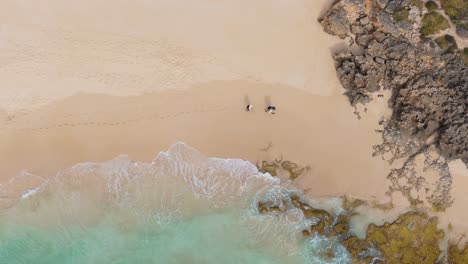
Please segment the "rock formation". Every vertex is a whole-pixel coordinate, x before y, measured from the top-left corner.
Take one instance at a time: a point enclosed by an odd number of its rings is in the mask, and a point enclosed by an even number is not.
[[[421,1],[409,0],[389,1],[342,0],[335,3],[320,21],[326,32],[337,36],[343,39],[347,38],[362,50],[359,54],[346,51],[337,52],[334,56],[338,76],[352,105],[368,103],[376,92],[382,89],[390,89],[392,94],[389,104],[393,111],[392,117],[385,124],[385,131],[397,131],[400,138],[409,137],[416,138],[423,143],[434,137],[432,144],[436,145],[442,155],[450,160],[460,158],[468,165],[468,69],[460,58],[462,52],[448,52],[435,46],[434,41],[422,38],[421,30],[424,17],[429,12]],[[429,25],[437,28],[439,25]]]
[[[318,236],[327,238],[340,243],[346,248],[350,255],[352,263],[406,263],[410,264],[417,263],[440,263],[437,259],[447,259],[452,260],[456,263],[465,263],[458,261],[466,259],[468,250],[458,250],[455,245],[450,246],[448,252],[442,251],[439,246],[445,235],[444,231],[438,228],[438,218],[431,217],[421,211],[412,211],[402,215],[392,222],[381,225],[371,224],[368,228],[365,238],[361,239],[350,232],[350,219],[354,214],[355,207],[364,206],[363,202],[359,200],[350,200],[345,197],[343,201],[343,210],[338,214],[333,214],[325,210],[312,207],[308,202],[294,193],[290,193],[275,201],[259,201],[257,206],[259,213],[277,216],[284,214],[289,210],[300,209],[304,217],[312,222],[312,226],[301,231],[304,239],[314,239]],[[325,262],[333,258],[333,252],[326,252],[322,257]]]
[[[443,210],[453,203],[450,193],[452,181],[448,168],[448,161],[459,158],[468,166],[468,74],[466,50],[459,50],[453,37],[447,34],[449,24],[448,17],[454,24],[459,25],[467,10],[456,12],[458,20],[454,22],[453,15],[443,13],[451,10],[449,6],[458,6],[460,2],[448,0],[442,1],[441,6],[434,2],[414,0],[340,0],[335,2],[328,11],[319,21],[327,33],[349,40],[352,49],[340,51],[333,55],[335,62],[337,75],[352,106],[364,105],[371,101],[376,94],[383,89],[392,91],[388,103],[393,112],[390,118],[381,120],[383,143],[375,147],[375,155],[391,154],[390,162],[401,159],[403,166],[393,170],[387,177],[391,182],[389,194],[398,191],[407,197],[413,206],[428,205],[436,210]],[[431,156],[434,148],[440,157],[433,165],[438,171],[439,179],[434,183],[415,173],[416,159],[421,156]]]

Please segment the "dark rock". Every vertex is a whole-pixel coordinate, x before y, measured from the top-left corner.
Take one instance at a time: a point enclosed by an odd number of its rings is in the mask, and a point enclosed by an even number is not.
[[[331,10],[327,15],[319,20],[319,21],[324,28],[326,32],[330,34],[335,35],[343,39],[348,36],[350,24],[347,18],[347,13],[344,8],[331,9]]]
[[[398,28],[394,23],[391,17],[388,13],[381,11],[376,16],[376,20],[377,24],[382,32],[390,34],[395,37],[399,37],[400,36],[400,32]]]
[[[457,35],[458,35],[463,38],[468,38],[468,28],[466,27],[457,25],[456,30]]]
[[[389,3],[391,1],[389,0],[377,0],[376,2],[379,6],[381,9],[385,9]]]
[[[387,129],[396,129],[403,135],[410,135],[424,142],[432,135],[437,135],[435,143],[442,155],[450,160],[460,158],[468,165],[468,68],[455,54],[441,53],[440,49],[431,48],[423,42],[408,39],[409,32],[412,28],[412,24],[392,21],[391,13],[397,10],[410,9],[414,2],[408,0],[396,1],[377,1],[373,11],[374,17],[362,16],[358,19],[350,10],[358,10],[363,7],[358,3],[354,9],[350,7],[353,1],[341,0],[334,4],[322,21],[322,25],[326,32],[342,37],[356,34],[355,43],[363,48],[363,54],[355,55],[348,51],[343,51],[334,55],[335,65],[340,82],[346,90],[345,94],[352,105],[365,104],[371,100],[372,94],[382,88],[392,90],[392,95],[389,104],[393,110],[392,118],[386,123]],[[363,25],[372,25],[376,26],[368,29]],[[419,32],[416,26],[413,32]]]
[[[351,28],[351,32],[354,34],[362,34],[366,33],[366,31],[362,26],[358,25],[352,25]]]
[[[371,40],[372,38],[372,36],[367,34],[363,35],[361,35],[356,37],[356,43],[361,46],[367,46]]]
[[[362,17],[359,21],[362,25],[367,25],[371,22],[370,21],[369,17],[365,16],[366,17]]]

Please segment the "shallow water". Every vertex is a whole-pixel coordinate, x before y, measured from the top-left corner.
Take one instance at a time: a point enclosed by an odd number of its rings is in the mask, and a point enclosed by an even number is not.
[[[184,144],[178,143],[165,153],[161,153],[150,163],[130,161],[125,155],[104,163],[82,163],[61,171],[51,180],[40,182],[40,177],[28,174],[21,175],[0,188],[1,198],[13,201],[8,209],[1,209],[0,230],[0,263],[208,263],[349,263],[349,257],[344,247],[328,238],[317,236],[303,238],[300,231],[311,222],[304,218],[300,209],[289,209],[284,213],[276,215],[260,215],[256,207],[259,201],[272,201],[288,197],[291,192],[300,193],[282,185],[278,179],[258,172],[254,165],[243,160],[207,158]],[[333,250],[334,258],[325,258],[325,252]]]

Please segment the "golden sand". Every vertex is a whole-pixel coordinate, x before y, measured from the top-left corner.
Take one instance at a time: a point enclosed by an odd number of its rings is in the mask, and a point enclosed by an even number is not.
[[[127,154],[134,160],[150,160],[176,142],[185,142],[209,156],[246,159],[253,162],[283,158],[312,168],[294,182],[313,196],[331,196],[345,194],[366,199],[386,200],[388,164],[379,157],[372,158],[372,146],[380,142],[378,119],[388,111],[384,98],[379,98],[369,106],[366,113],[360,108],[362,119],[356,118],[336,77],[331,52],[344,43],[323,32],[316,18],[331,4],[329,0],[189,1],[158,0],[76,1],[48,0],[44,2],[4,0],[0,4],[1,39],[7,40],[0,43],[0,133],[0,183],[4,183],[23,170],[48,178],[61,169],[80,162],[109,160],[121,154]],[[449,213],[464,219],[463,199],[458,198]],[[277,115],[266,114],[262,108],[271,103],[278,107]],[[465,185],[463,175],[455,179],[457,197]],[[254,112],[247,112],[243,109],[249,103],[253,104]]]

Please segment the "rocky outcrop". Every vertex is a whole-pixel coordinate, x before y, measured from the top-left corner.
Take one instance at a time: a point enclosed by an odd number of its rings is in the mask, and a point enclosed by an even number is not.
[[[359,200],[350,200],[345,198],[343,202],[343,211],[336,215],[332,214],[325,210],[312,207],[308,202],[294,193],[284,196],[280,200],[259,202],[257,205],[259,213],[274,216],[285,214],[289,210],[300,209],[306,219],[312,223],[310,227],[302,230],[303,239],[313,239],[318,236],[325,237],[342,244],[347,250],[351,258],[352,263],[406,263],[410,264],[417,263],[438,263],[437,260],[446,257],[444,252],[440,249],[440,245],[445,235],[444,231],[438,228],[438,218],[430,217],[425,213],[420,211],[414,211],[403,214],[394,221],[380,225],[370,224],[367,230],[365,238],[361,239],[349,232],[350,219],[355,213],[356,207],[363,206],[366,202]],[[449,259],[466,259],[466,250],[460,251],[453,247],[453,243],[449,243],[450,253]],[[333,251],[324,251],[323,260],[333,259]],[[452,262],[456,264],[465,262]]]
[[[461,37],[468,38],[468,1],[464,0],[440,0],[442,8],[447,15],[455,26],[457,34]]]
[[[342,0],[335,3],[320,21],[325,31],[341,38],[348,38],[363,50],[360,54],[342,50],[334,55],[338,76],[352,105],[367,104],[378,90],[385,89],[391,90],[392,94],[389,104],[394,113],[386,125],[385,129],[395,131],[402,135],[416,138],[424,143],[431,137],[435,137],[434,143],[442,155],[450,160],[460,158],[468,165],[468,70],[458,54],[444,52],[434,46],[432,40],[422,41],[419,32],[423,13],[427,12],[421,4],[413,0],[391,1],[369,1],[374,3],[371,8],[365,6],[365,1]],[[396,12],[400,12],[405,9],[405,15],[398,14],[395,19]]]

